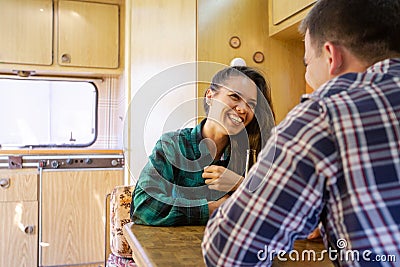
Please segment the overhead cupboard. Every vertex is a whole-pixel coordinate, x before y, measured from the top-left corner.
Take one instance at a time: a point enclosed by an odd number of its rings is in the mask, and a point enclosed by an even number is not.
[[[269,35],[283,39],[290,39],[294,38],[298,36],[297,29],[300,22],[310,10],[316,1],[317,0],[295,0],[297,1],[289,0],[269,0]]]
[[[121,73],[122,68],[121,25],[120,10],[121,6],[118,0],[105,2],[99,1],[94,2],[70,0],[0,0],[1,7],[0,12],[0,36],[2,36],[0,43],[0,70],[14,70],[75,71],[79,72],[86,71],[94,71],[107,74]]]

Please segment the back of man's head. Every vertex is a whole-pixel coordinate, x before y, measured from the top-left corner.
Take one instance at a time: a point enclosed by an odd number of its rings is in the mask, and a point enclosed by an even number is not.
[[[304,34],[308,30],[314,47],[320,52],[324,43],[328,41],[345,47],[361,60],[370,64],[391,57],[400,57],[400,0],[319,0],[303,21],[300,26],[299,30]]]

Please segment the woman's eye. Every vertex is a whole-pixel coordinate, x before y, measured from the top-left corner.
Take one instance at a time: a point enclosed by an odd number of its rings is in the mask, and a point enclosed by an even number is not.
[[[239,100],[240,98],[237,94],[233,94],[229,96],[231,97],[231,98],[235,100]]]

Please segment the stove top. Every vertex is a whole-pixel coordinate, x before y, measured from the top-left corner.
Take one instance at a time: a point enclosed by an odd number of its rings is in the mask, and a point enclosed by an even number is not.
[[[122,155],[105,154],[105,155],[94,154],[92,155],[37,155],[15,156],[0,156],[0,168],[16,169],[21,168],[35,167],[45,169],[75,169],[98,168],[124,168],[124,156]]]

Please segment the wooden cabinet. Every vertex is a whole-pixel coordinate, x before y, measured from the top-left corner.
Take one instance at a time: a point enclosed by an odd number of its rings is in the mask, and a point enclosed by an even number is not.
[[[267,35],[266,30],[269,26],[269,22],[265,19],[268,15],[268,5],[271,1],[259,0],[244,1],[240,0],[230,0],[223,3],[219,1],[198,0],[198,23],[198,61],[207,62],[219,62],[227,65],[234,58],[239,56],[246,60],[247,65],[261,70],[271,87],[272,101],[277,124],[283,120],[289,111],[300,102],[301,95],[305,93],[305,68],[303,64],[304,50],[304,43],[298,34],[297,40],[281,40]],[[207,87],[206,83],[221,67],[212,69],[206,65],[198,65],[198,81],[205,81],[199,84],[198,96],[202,98]],[[241,46],[236,49],[230,48],[228,40],[235,35],[239,36],[242,42]],[[262,51],[266,59],[261,63],[255,63],[252,58],[256,51]],[[209,16],[212,12],[223,8],[224,12],[219,12],[217,16]],[[203,108],[199,105],[199,114],[203,114]],[[219,25],[214,28],[209,25]]]
[[[289,0],[269,0],[269,36],[275,36],[279,38],[289,39],[296,38],[296,36],[299,36],[297,29],[300,22],[302,20],[312,7],[316,0],[295,0],[297,1]]]
[[[104,263],[105,245],[105,198],[106,194],[110,193],[115,186],[123,184],[123,170],[114,170],[100,169],[98,170],[50,171],[44,171],[42,177],[42,200],[41,204],[42,216],[42,232],[41,243],[45,245],[41,247],[41,266],[67,266],[71,265],[88,266],[100,266]]]
[[[0,63],[34,64],[45,65],[52,65],[53,15],[53,5],[52,0],[15,0],[11,1],[7,0],[0,0],[0,37]]]
[[[115,186],[123,184],[123,169],[112,169],[44,170],[40,176],[38,169],[27,169],[23,168],[14,170],[6,169],[0,170],[0,266],[34,267],[39,266],[91,266],[95,267],[104,266],[105,257],[106,195],[112,191]]]
[[[7,73],[16,70],[25,70],[34,71],[40,74],[54,74],[54,72],[69,73],[85,73],[120,74],[123,67],[121,63],[123,56],[121,52],[123,46],[120,41],[124,37],[120,35],[123,25],[120,11],[123,1],[119,0],[80,1],[74,0],[0,0],[0,72]]]
[[[118,5],[73,1],[60,1],[58,7],[58,64],[66,66],[105,68],[118,68],[119,60],[119,12]]]
[[[0,215],[1,219],[0,234],[1,245],[0,246],[0,266],[15,266],[22,267],[37,266],[38,262],[38,180],[38,171],[35,169],[25,169],[23,170],[0,170]]]

